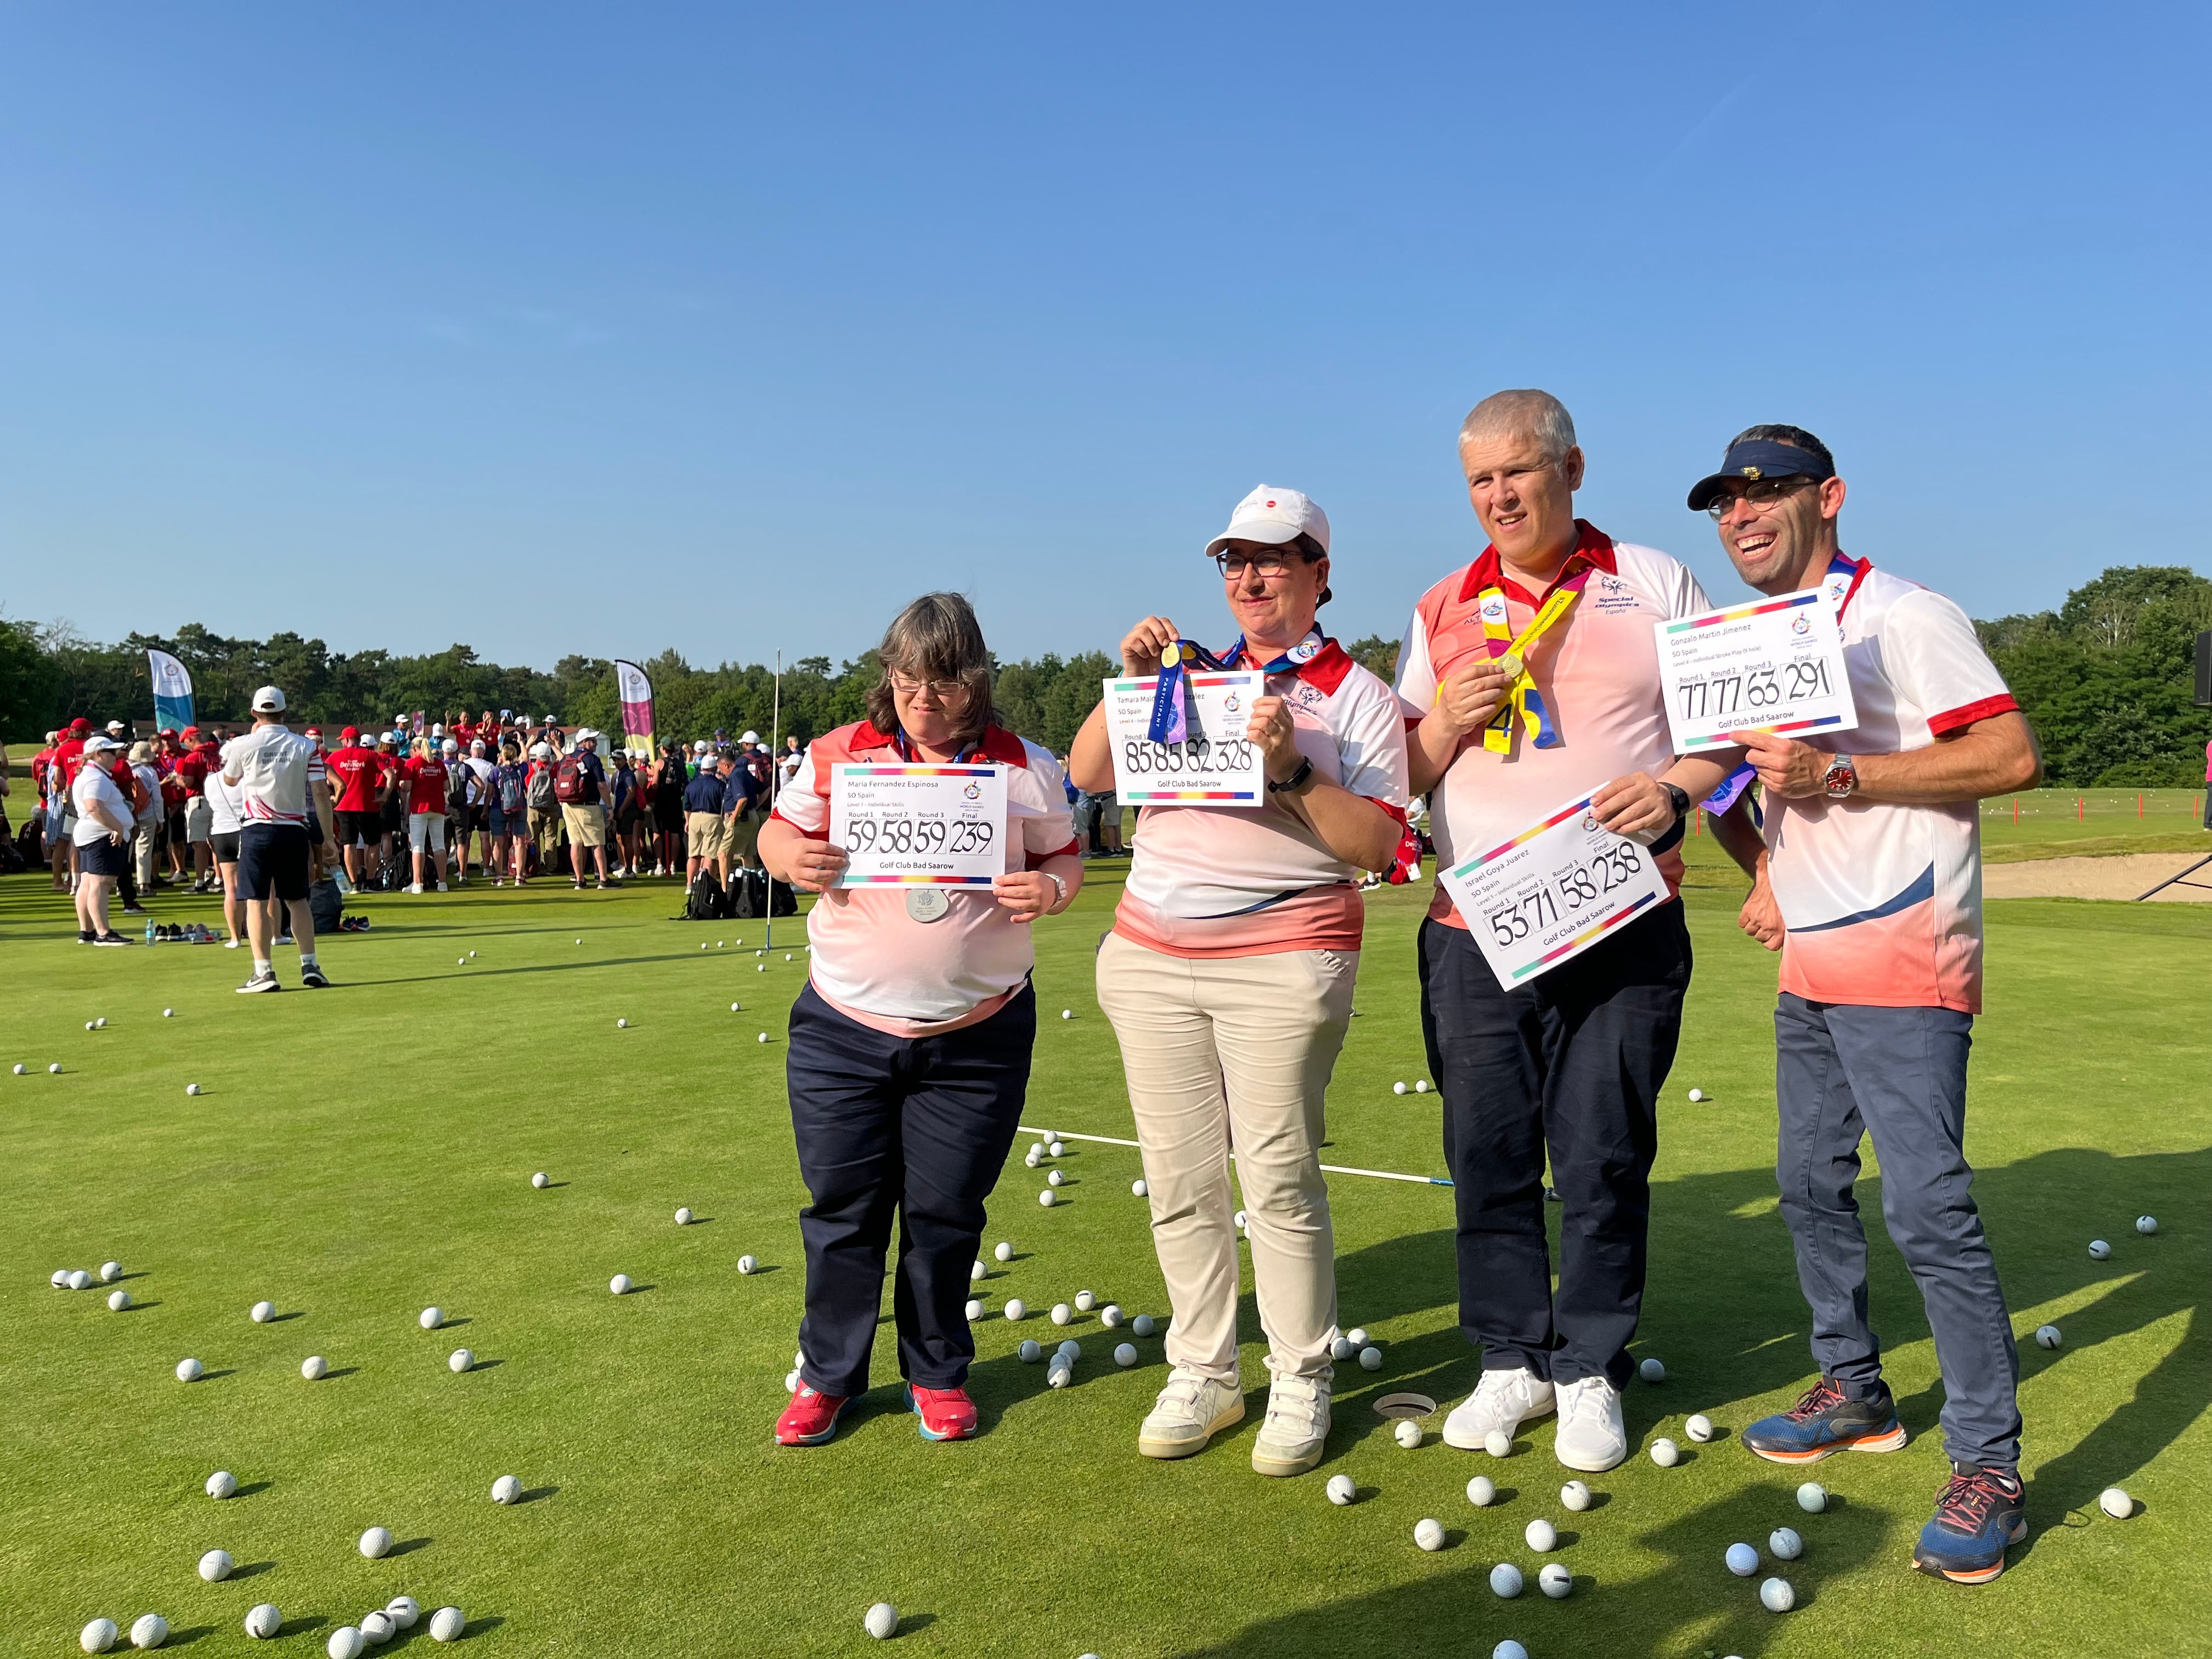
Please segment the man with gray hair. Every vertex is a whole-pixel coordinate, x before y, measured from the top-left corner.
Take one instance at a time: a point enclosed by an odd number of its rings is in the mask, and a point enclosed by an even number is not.
[[[1667,896],[1575,957],[1504,988],[1440,881],[1419,937],[1426,1057],[1443,1100],[1443,1151],[1455,1184],[1462,1330],[1484,1351],[1480,1385],[1446,1420],[1444,1439],[1466,1449],[1557,1409],[1556,1456],[1570,1468],[1600,1473],[1621,1462],[1628,1449],[1620,1401],[1643,1293],[1657,1097],[1673,1060],[1692,963],[1680,902],[1680,839],[1689,812],[1729,775],[1740,750],[1677,760],[1672,753],[1653,624],[1711,608],[1690,571],[1662,552],[1617,541],[1573,515],[1586,465],[1566,409],[1546,392],[1502,391],[1475,406],[1458,435],[1470,501],[1491,545],[1437,584],[1417,604],[1398,661],[1413,793],[1428,793],[1439,870],[1514,838],[1583,794],[1601,827],[1650,848]],[[1543,1212],[1546,1155],[1564,1212],[1558,1292],[1553,1296]]]

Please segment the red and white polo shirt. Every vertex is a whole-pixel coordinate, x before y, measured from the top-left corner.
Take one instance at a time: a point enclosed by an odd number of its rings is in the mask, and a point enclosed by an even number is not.
[[[902,1037],[936,1034],[986,1018],[1019,990],[1034,965],[1033,928],[1013,921],[991,890],[945,890],[951,908],[927,924],[908,915],[902,893],[858,888],[822,896],[810,911],[811,980],[817,993],[849,1018]],[[1008,872],[1036,868],[1049,857],[1078,853],[1062,770],[1047,750],[994,726],[982,738],[982,759],[1007,767],[1008,831],[1004,848]],[[790,783],[780,793],[772,817],[817,840],[828,838],[832,769],[841,762],[899,760],[896,740],[864,720],[818,737],[808,746]]]
[[[1980,1012],[1983,938],[1978,802],[1917,805],[1820,796],[1800,799],[1767,799],[1765,808],[1770,880],[1786,925],[1779,987],[1810,1000],[1886,1006],[1941,1006],[1972,1013]],[[1947,733],[2018,707],[1963,611],[1948,598],[1858,560],[1848,580],[1838,569],[1830,578],[1840,592],[1844,653],[1859,721],[1856,731],[1810,739],[1829,752],[1895,754],[1923,749]]]

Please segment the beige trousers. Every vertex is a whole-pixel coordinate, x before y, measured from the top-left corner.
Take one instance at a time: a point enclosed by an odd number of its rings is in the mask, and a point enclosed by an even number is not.
[[[1097,953],[1097,995],[1120,1042],[1148,1187],[1154,1242],[1174,1314],[1164,1346],[1170,1364],[1224,1381],[1237,1379],[1239,1274],[1230,1152],[1248,1219],[1256,1304],[1273,1373],[1327,1379],[1333,1376],[1329,1346],[1337,1332],[1333,1230],[1319,1154],[1324,1134],[1324,1094],[1349,1024],[1358,954],[1319,950],[1208,960],[1167,956],[1111,933]]]

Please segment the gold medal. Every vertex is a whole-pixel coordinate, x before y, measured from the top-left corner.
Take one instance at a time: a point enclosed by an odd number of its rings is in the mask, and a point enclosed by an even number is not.
[[[1510,680],[1517,678],[1524,672],[1524,664],[1519,653],[1510,649],[1494,660],[1496,665]]]
[[[1161,651],[1160,661],[1163,670],[1171,669],[1176,666],[1181,660],[1180,644],[1170,644]]]

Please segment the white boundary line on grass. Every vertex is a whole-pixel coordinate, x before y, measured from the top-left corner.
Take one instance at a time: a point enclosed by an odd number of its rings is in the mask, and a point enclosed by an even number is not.
[[[1450,1188],[1455,1184],[1450,1179],[1347,1166],[1336,1166],[1324,1164],[1318,1166],[1324,1172],[1378,1178]],[[1135,1148],[1140,1144],[1132,1139],[1063,1131],[1054,1132],[1018,1124],[1018,1133],[1051,1136],[1055,1139],[1084,1141]]]

